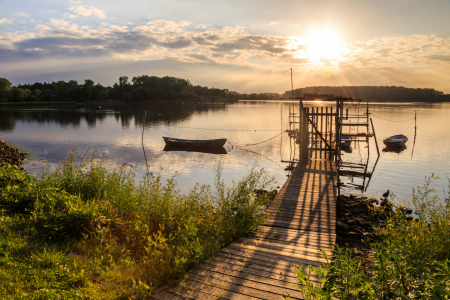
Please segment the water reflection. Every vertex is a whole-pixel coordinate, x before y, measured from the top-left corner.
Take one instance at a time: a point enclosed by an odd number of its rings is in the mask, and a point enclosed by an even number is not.
[[[401,153],[408,148],[407,147],[406,145],[405,145],[403,145],[398,147],[392,146],[386,146],[381,150],[384,152],[392,152],[400,154]]]
[[[254,101],[222,106],[203,106],[195,103],[143,104],[114,104],[98,106],[89,105],[45,108],[39,107],[0,108],[0,138],[33,152],[34,160],[26,162],[25,169],[36,172],[49,159],[51,167],[55,167],[60,159],[66,158],[70,148],[75,147],[80,155],[79,161],[90,146],[87,156],[92,155],[93,149],[106,154],[106,163],[130,163],[135,165],[138,179],[144,176],[146,171],[141,141],[144,110],[147,114],[144,138],[145,151],[153,173],[163,167],[163,175],[169,177],[178,172],[178,188],[184,192],[193,187],[195,183],[214,184],[215,170],[222,154],[225,158],[223,165],[223,178],[227,183],[245,176],[255,162],[275,176],[277,183],[281,185],[285,182],[287,172],[294,167],[280,161],[291,152],[290,146],[295,152],[295,143],[290,145],[288,136],[281,133],[280,116],[281,102],[258,102]],[[442,179],[434,184],[438,192],[447,187],[446,176],[450,169],[450,137],[449,124],[450,104],[427,104],[384,103],[369,105],[378,140],[402,132],[410,139],[404,149],[397,155],[382,150],[375,171],[370,167],[367,172],[373,172],[367,192],[372,195],[380,195],[388,189],[401,198],[410,198],[411,188],[424,183],[424,177],[433,172]],[[189,139],[205,139],[226,138],[234,145],[255,145],[231,150],[232,146],[228,144],[218,153],[185,151],[166,149],[162,137],[166,135]],[[344,152],[344,158],[355,164],[363,164],[369,159],[371,167],[376,162],[377,153],[375,144],[372,138],[369,153],[363,144],[353,143],[351,148]],[[417,134],[413,150],[415,130],[412,121],[417,110]],[[343,192],[355,192],[355,186]],[[408,154],[414,150],[414,157]]]
[[[75,128],[79,128],[84,121],[87,125],[88,129],[95,129],[96,125],[102,122],[109,116],[114,116],[114,119],[125,129],[130,128],[130,125],[142,126],[144,117],[144,110],[147,114],[146,126],[151,126],[158,123],[171,124],[189,119],[194,113],[199,114],[215,111],[226,110],[226,105],[208,106],[199,104],[189,103],[184,104],[180,103],[152,103],[148,104],[144,103],[124,103],[116,104],[112,103],[101,107],[82,104],[75,106],[56,106],[49,108],[2,108],[0,111],[0,131],[6,132],[14,130],[17,122],[32,123],[40,125],[49,124],[55,124],[62,128],[70,127]]]

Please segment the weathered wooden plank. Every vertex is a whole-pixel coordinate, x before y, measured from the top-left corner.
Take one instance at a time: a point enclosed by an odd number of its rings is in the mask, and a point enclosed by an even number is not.
[[[272,248],[274,247],[267,247],[250,245],[237,243],[234,243],[226,248],[231,247],[232,247],[236,249],[249,249],[261,252],[270,253],[277,255],[281,255],[290,257],[291,258],[295,258],[302,259],[319,262],[326,263],[326,261],[321,254],[317,253],[317,254],[313,253],[305,252],[298,254],[299,253],[294,253],[283,250],[277,250]]]
[[[291,289],[296,289],[289,284],[297,285],[298,282],[293,272],[286,272],[282,270],[278,270],[264,271],[252,268],[250,268],[251,264],[245,265],[238,265],[236,261],[227,263],[223,262],[215,261],[211,263],[203,263],[198,266],[197,269],[203,269],[232,276],[269,284],[274,285],[280,286]],[[318,284],[318,280],[317,276],[313,276],[311,280]],[[274,279],[276,282],[280,281],[284,283],[274,283]]]
[[[320,232],[331,233],[335,231],[334,229],[326,228],[322,228],[313,226],[305,225],[287,224],[283,223],[271,222],[269,224],[275,227],[285,228],[292,229],[296,229],[308,231]]]
[[[319,253],[320,251],[321,250],[316,247],[313,248],[307,247],[303,244],[299,245],[300,244],[293,245],[295,244],[283,243],[279,243],[276,241],[271,241],[252,238],[243,238],[238,241],[244,244],[255,245],[266,246],[270,247],[274,249],[283,249],[283,251],[292,251],[295,253],[303,253],[301,252],[310,253]]]
[[[192,288],[191,289],[182,287],[180,286],[176,286],[171,289],[170,288],[170,292],[182,297],[182,299],[192,299],[213,300],[217,300],[218,298],[219,297],[210,294],[204,293],[200,290],[196,290]]]
[[[327,219],[303,220],[298,221],[284,220],[273,219],[269,219],[265,221],[265,225],[268,226],[270,225],[278,227],[295,228],[301,230],[307,230],[302,227],[309,228],[316,228],[316,231],[335,232],[335,221]],[[284,226],[289,225],[291,226]]]
[[[331,237],[335,236],[335,234],[317,233],[306,231],[297,230],[281,228],[277,228],[263,225],[258,228],[257,232],[263,232],[276,233],[280,235],[297,236],[295,237],[305,235],[310,236],[310,237],[314,235],[317,236],[326,237],[331,236]]]
[[[196,281],[191,279],[183,281],[183,284],[189,289],[203,292],[203,293],[211,295],[217,298],[229,299],[238,300],[248,300],[265,299],[263,298],[259,298],[250,296],[246,294],[242,294],[231,290],[225,289],[221,287],[216,287],[213,283],[207,282],[205,284],[205,280]],[[195,279],[197,278],[192,278]]]
[[[330,213],[326,214],[325,213],[309,214],[303,214],[287,212],[266,212],[266,217],[270,219],[287,220],[296,221],[308,219],[328,219],[334,221],[336,218],[336,216]]]
[[[276,272],[291,273],[295,265],[301,266],[302,264],[295,264],[291,262],[280,260],[275,262],[268,260],[261,259],[250,256],[247,257],[236,254],[231,253],[219,252],[216,258],[218,261],[222,261],[229,262],[229,260],[237,260],[243,262],[245,266],[248,263],[247,268],[252,268],[264,271],[271,272],[274,270],[279,270]],[[305,270],[306,272],[309,264],[303,264]]]
[[[272,234],[275,237],[279,236],[282,237],[298,238],[303,237],[307,237],[311,239],[319,238],[320,239],[330,238],[335,238],[336,233],[322,233],[316,232],[306,231],[295,229],[291,229],[285,228],[275,227],[268,225],[261,225],[256,232],[257,234],[262,235]],[[284,232],[284,230],[291,230],[295,232],[297,233],[289,232]]]
[[[295,247],[299,246],[301,247],[303,246],[310,249],[328,249],[333,247],[334,243],[330,241],[313,241],[306,239],[308,238],[296,239],[298,240],[291,239],[287,240],[280,237],[273,237],[273,235],[260,235],[262,236],[257,236],[251,237],[256,240],[265,241],[271,243],[273,243],[293,246]]]
[[[222,275],[220,279],[210,276],[204,276],[197,274],[190,274],[189,278],[189,282],[198,282],[220,290],[218,294],[216,294],[219,298],[234,299],[248,299],[248,297],[263,299],[279,299],[280,295],[266,290],[261,290],[257,288],[249,287],[250,283],[247,283],[247,286],[241,285],[232,282],[242,282],[237,278],[227,278],[230,276]],[[228,295],[231,291],[232,295]]]
[[[294,298],[302,299],[303,298],[301,293],[291,288],[286,288],[282,286],[267,284],[228,275],[214,272],[207,270],[195,270],[190,277],[193,280],[201,280],[210,283],[214,286],[255,297],[258,297],[264,299],[279,299],[280,295],[287,292]],[[277,283],[281,285],[281,282]]]
[[[257,249],[252,249],[240,247],[234,247],[232,244],[220,251],[222,251],[247,257],[254,257],[263,260],[269,261],[276,262],[280,260],[294,264],[301,265],[300,264],[318,266],[323,262],[314,259],[310,259],[299,257],[294,257],[291,255],[286,255],[280,252],[272,251],[274,252],[265,251],[261,251]]]

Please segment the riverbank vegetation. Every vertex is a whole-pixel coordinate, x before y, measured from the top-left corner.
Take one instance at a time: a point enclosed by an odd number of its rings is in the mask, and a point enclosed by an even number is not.
[[[63,81],[28,84],[13,86],[11,82],[5,78],[0,78],[0,102],[17,102],[15,103],[28,102],[34,103],[47,102],[53,103],[62,102],[91,102],[95,101],[99,102],[107,100],[117,100],[129,102],[152,101],[200,100],[205,102],[214,101],[249,100],[256,100],[279,99],[280,95],[275,93],[243,94],[229,91],[228,89],[210,88],[205,86],[193,85],[189,80],[168,76],[162,77],[143,75],[134,77],[130,81],[127,76],[121,76],[118,83],[116,83],[112,86],[103,86],[99,83],[95,84],[93,80],[86,79],[84,83],[79,84],[76,80]]]
[[[354,99],[363,99],[364,101],[383,102],[439,102],[450,101],[450,94],[445,94],[441,91],[430,88],[409,88],[401,86],[313,86],[297,89],[293,91],[286,91],[283,95],[284,99],[291,96],[302,97],[306,93],[311,93],[315,94],[319,93],[326,94],[333,94],[336,96],[351,97]]]
[[[85,158],[79,165],[75,163],[75,152],[54,171],[47,171],[35,178],[10,164],[3,164],[0,169],[0,298],[5,299],[74,299],[78,298],[107,299],[143,299],[151,294],[155,289],[172,280],[182,277],[185,272],[237,238],[251,234],[264,218],[262,213],[270,201],[262,193],[257,198],[255,191],[271,184],[271,179],[264,170],[252,169],[248,176],[228,187],[221,181],[221,167],[217,167],[215,192],[208,186],[196,185],[186,196],[177,193],[175,178],[170,178],[165,184],[160,176],[149,174],[139,184],[135,181],[133,169],[130,165],[105,166],[102,158]]]
[[[381,206],[366,204],[366,210],[370,212],[371,223],[376,223],[375,236],[364,237],[358,248],[341,248],[337,245],[334,249],[334,257],[329,268],[310,268],[308,273],[304,273],[302,268],[296,268],[295,273],[306,299],[449,299],[450,292],[450,192],[440,200],[430,185],[436,177],[432,176],[426,180],[424,186],[419,187],[413,191],[412,201],[405,205],[412,208],[415,214],[416,218],[408,216],[408,211],[404,205],[395,205],[389,201],[383,201]],[[342,232],[345,226],[341,225],[341,231],[338,235],[357,235],[358,229]],[[314,273],[321,278],[321,286],[316,286],[310,279]],[[358,211],[364,201],[356,200],[352,205]],[[361,228],[371,226],[366,222],[362,222],[358,219]],[[361,244],[365,244],[365,254],[361,254]]]

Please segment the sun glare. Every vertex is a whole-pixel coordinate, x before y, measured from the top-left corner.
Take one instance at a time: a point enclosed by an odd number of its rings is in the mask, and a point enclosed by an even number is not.
[[[314,28],[310,30],[308,35],[303,38],[299,38],[298,41],[299,44],[304,45],[304,50],[300,53],[298,53],[297,57],[305,58],[316,64],[320,63],[333,64],[337,63],[338,61],[342,59],[342,55],[345,51],[344,45],[341,41],[339,35],[334,31],[328,28]]]

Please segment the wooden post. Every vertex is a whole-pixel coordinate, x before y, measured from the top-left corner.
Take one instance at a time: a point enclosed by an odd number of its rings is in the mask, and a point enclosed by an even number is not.
[[[416,122],[416,109],[415,111],[415,128],[414,126],[415,130],[417,129]]]
[[[366,114],[366,119],[367,117],[366,124],[370,123],[369,122],[369,104],[367,101]]]
[[[303,119],[305,118],[302,99],[300,99],[299,108],[299,130],[298,135],[299,133],[299,158],[301,158],[303,154],[302,153],[303,149],[302,148],[302,142],[304,138],[303,131]]]
[[[308,149],[309,139],[308,124],[307,120],[309,117],[309,108],[303,108],[303,117],[302,121],[303,125],[302,124],[303,130],[301,134],[303,136],[302,143],[301,155],[301,159],[308,159]]]
[[[375,142],[378,155],[379,157],[380,155],[380,154],[379,150],[376,136],[372,120],[370,117],[370,121],[371,123],[374,136],[374,138]]]
[[[338,142],[339,146],[338,150],[339,154],[339,163],[341,160],[341,145],[342,131],[342,127],[344,116],[344,107],[343,103],[344,103],[341,99],[340,104],[340,116],[339,121],[340,119],[339,128],[339,137]]]
[[[339,100],[336,100],[336,107],[335,126],[335,161],[338,162],[338,154],[340,146],[339,127],[339,111],[340,109],[339,104]]]
[[[329,131],[330,135],[329,137],[330,153],[330,158],[331,160],[332,148],[332,144],[333,128],[333,107],[331,107],[330,110],[330,127],[329,129],[330,133]]]
[[[321,107],[320,126],[320,131],[323,137],[324,134],[323,127],[323,107]],[[321,138],[320,143],[320,147],[322,150],[323,145],[323,141]],[[322,152],[324,151],[320,150],[320,158],[322,158]]]
[[[325,112],[326,116],[325,117],[325,139],[328,140],[328,107],[326,107]],[[325,155],[327,156],[327,153],[330,151],[327,151]],[[331,148],[331,144],[329,144],[330,146]]]

